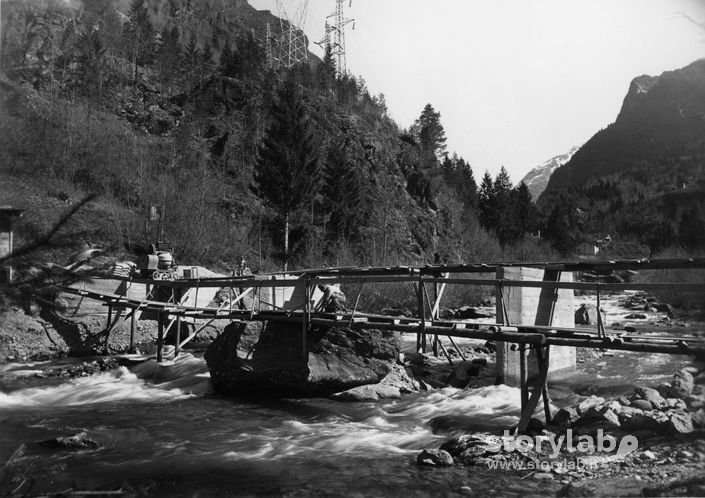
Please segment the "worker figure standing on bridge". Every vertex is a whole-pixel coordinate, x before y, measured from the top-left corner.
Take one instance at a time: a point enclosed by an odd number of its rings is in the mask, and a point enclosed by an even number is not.
[[[323,292],[323,297],[316,307],[315,311],[331,313],[335,313],[339,311],[347,311],[345,306],[346,302],[346,297],[338,285],[328,284],[318,284],[318,288]]]

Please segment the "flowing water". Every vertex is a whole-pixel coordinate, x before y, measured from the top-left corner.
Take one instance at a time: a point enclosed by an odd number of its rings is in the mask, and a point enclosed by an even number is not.
[[[519,475],[481,468],[419,468],[414,462],[421,448],[436,448],[451,435],[433,433],[427,422],[438,415],[461,416],[483,428],[502,429],[517,424],[519,412],[519,390],[503,386],[489,386],[471,390],[443,389],[375,403],[347,403],[318,398],[277,400],[224,398],[212,392],[205,360],[187,353],[175,361],[158,365],[153,359],[93,376],[68,379],[40,379],[34,374],[61,362],[4,365],[0,371],[0,481],[0,494],[37,496],[76,490],[123,490],[133,495],[166,496],[240,496],[244,495],[307,496],[460,496],[462,486],[470,486],[477,495],[517,496],[553,494],[561,487],[561,483],[519,479]],[[635,382],[646,381],[650,384],[666,379],[683,360],[670,357],[624,355],[603,358],[586,370],[568,377],[556,378],[551,387],[555,403],[561,406],[584,394],[616,394],[632,389]],[[50,449],[35,443],[82,432],[98,444],[98,448],[78,450]]]

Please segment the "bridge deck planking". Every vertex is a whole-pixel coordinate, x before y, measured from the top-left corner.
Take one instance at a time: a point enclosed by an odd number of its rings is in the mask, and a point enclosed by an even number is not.
[[[451,337],[482,339],[521,343],[527,334],[537,334],[545,337],[546,344],[643,352],[660,352],[672,354],[705,354],[705,337],[682,335],[682,328],[669,328],[680,333],[678,337],[657,335],[664,332],[663,328],[644,330],[637,336],[632,334],[620,337],[609,337],[610,332],[615,335],[626,334],[625,330],[607,327],[608,338],[598,337],[596,330],[587,328],[567,328],[532,325],[513,325],[510,333],[503,324],[488,324],[448,320],[425,320],[422,328],[419,318],[364,313],[350,314],[311,313],[310,323],[321,325],[338,325],[346,323],[353,328],[363,328],[393,330],[403,333],[418,334],[424,327],[427,334]],[[102,301],[113,307],[139,308],[145,311],[163,312],[177,316],[187,316],[192,318],[234,320],[277,320],[303,323],[305,314],[303,310],[288,311],[278,310],[230,310],[202,307],[184,306],[158,301],[129,299],[117,294],[97,293],[82,289],[66,288],[67,292]],[[705,335],[705,331],[693,331]]]

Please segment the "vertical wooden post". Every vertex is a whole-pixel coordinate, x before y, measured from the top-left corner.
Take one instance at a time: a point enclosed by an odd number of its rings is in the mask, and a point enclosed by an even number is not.
[[[106,328],[108,330],[110,330],[111,325],[112,321],[112,310],[113,312],[112,304],[109,303],[108,306],[108,312]]]
[[[596,306],[597,304],[597,327],[598,337],[605,337],[604,325],[602,321],[601,308],[601,304],[600,287],[597,283],[597,289],[596,293],[597,299]]]
[[[228,290],[229,311],[229,317],[232,321],[232,287],[229,287]]]
[[[426,345],[425,322],[425,318],[424,289],[425,289],[422,276],[419,277],[418,294],[417,298],[418,302],[419,330],[420,338],[421,340],[417,339],[417,346],[420,341],[420,348],[422,353],[426,353]]]
[[[550,406],[550,398],[548,388],[547,379],[547,375],[543,383],[542,390],[542,394],[544,405],[544,409],[546,421],[546,426],[551,422],[552,416]],[[550,369],[550,345],[547,345],[543,352],[544,360],[547,370]]]
[[[162,360],[163,354],[164,332],[164,312],[160,311],[158,314],[158,325],[157,348],[157,361],[159,364]]]
[[[135,337],[135,325],[136,327],[135,321],[135,317],[137,309],[133,309],[131,316],[130,335],[129,353],[131,353],[131,354],[135,352],[135,343],[134,345]]]
[[[527,405],[529,397],[528,392],[528,370],[526,348],[526,343],[520,343],[519,346],[520,374],[521,405],[523,411]]]
[[[176,322],[175,345],[175,351],[174,358],[176,359],[180,352],[181,332],[181,325],[182,317],[180,313],[177,316]]]
[[[310,324],[311,300],[311,283],[310,279],[307,275],[304,280],[305,287],[304,292],[304,300],[305,298],[302,325],[302,359],[305,365],[308,360],[308,353],[307,336]]]
[[[438,283],[434,281],[433,288],[433,298],[434,308],[431,309],[431,318],[432,322],[438,319],[439,311],[436,305],[438,302],[439,291],[438,288]],[[438,357],[438,335],[434,333],[434,337],[432,345],[432,350],[435,357]]]
[[[538,377],[533,390],[527,404],[522,406],[522,411],[517,430],[517,432],[521,433],[525,432],[529,424],[531,418],[538,404],[539,399],[543,395],[545,400],[547,399],[546,392],[548,388],[544,389],[547,383],[547,378],[549,367],[548,357],[544,357],[544,350],[543,345],[536,344],[536,356],[538,364]]]

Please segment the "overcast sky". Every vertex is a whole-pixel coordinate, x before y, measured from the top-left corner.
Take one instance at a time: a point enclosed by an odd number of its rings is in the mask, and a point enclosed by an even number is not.
[[[593,134],[615,120],[632,79],[642,74],[657,75],[686,65],[705,56],[705,0],[351,0],[344,1],[345,17],[356,19],[346,29],[347,71],[364,78],[371,94],[384,93],[391,117],[402,127],[407,127],[416,119],[427,102],[441,113],[449,153],[454,151],[471,163],[478,181],[486,169],[494,176],[504,164],[515,184],[536,165],[587,141]],[[325,18],[335,10],[336,0],[310,0],[304,29],[312,42],[322,40]],[[248,0],[254,7],[277,13],[276,0]],[[305,0],[284,0],[289,16],[294,18]],[[319,46],[311,44],[311,51],[320,54]]]

